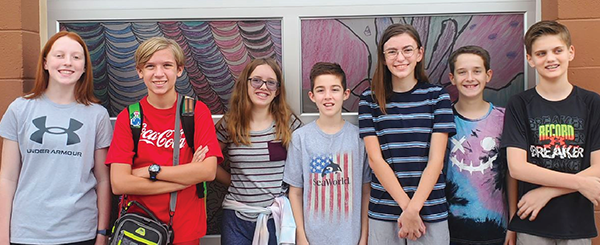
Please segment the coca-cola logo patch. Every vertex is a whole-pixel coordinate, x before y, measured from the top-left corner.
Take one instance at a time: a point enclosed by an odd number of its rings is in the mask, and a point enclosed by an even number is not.
[[[173,149],[173,136],[174,130],[170,129],[162,132],[158,132],[147,128],[147,124],[143,122],[143,124],[140,136],[140,142],[144,142],[151,145],[156,147],[169,149]],[[184,148],[185,144],[185,139],[183,129],[180,129],[180,149]]]

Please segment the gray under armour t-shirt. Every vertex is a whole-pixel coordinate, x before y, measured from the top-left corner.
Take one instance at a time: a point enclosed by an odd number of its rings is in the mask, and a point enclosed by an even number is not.
[[[310,244],[322,245],[349,244],[358,244],[361,233],[361,207],[362,185],[371,181],[371,171],[367,161],[364,143],[359,137],[359,131],[358,127],[346,121],[341,130],[334,134],[327,134],[320,129],[314,121],[294,132],[288,151],[283,180],[291,186],[303,188],[303,211],[305,233]]]
[[[18,98],[10,104],[0,123],[0,136],[8,140],[18,142],[22,164],[16,190],[13,201],[10,228],[10,242],[26,244],[54,244],[71,243],[96,238],[97,222],[97,210],[96,179],[93,173],[95,150],[108,147],[111,141],[112,129],[107,111],[101,105],[95,104],[87,106],[77,103],[58,105],[43,97],[31,100],[22,98]]]

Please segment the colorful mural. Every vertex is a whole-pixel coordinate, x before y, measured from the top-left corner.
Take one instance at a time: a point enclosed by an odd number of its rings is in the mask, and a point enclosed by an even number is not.
[[[338,62],[346,72],[348,86],[351,90],[351,97],[344,104],[344,111],[356,111],[360,94],[369,87],[377,59],[377,44],[385,28],[394,23],[405,23],[413,25],[419,31],[425,50],[425,67],[432,83],[443,85],[450,93],[453,100],[457,99],[457,91],[450,83],[448,76],[449,71],[447,60],[452,51],[464,45],[479,45],[489,51],[491,56],[491,66],[494,74],[484,93],[485,99],[504,107],[510,96],[524,90],[524,54],[522,41],[524,18],[522,14],[496,14],[492,15],[454,15],[432,16],[412,16],[361,18],[319,19],[302,19],[302,76],[303,112],[317,112],[315,105],[308,98],[307,93],[310,88],[309,75],[311,66],[320,61]]]
[[[60,29],[75,32],[82,36],[88,46],[93,60],[95,94],[102,102],[112,116],[116,116],[122,109],[146,95],[146,87],[136,74],[134,55],[135,51],[141,42],[151,37],[162,36],[176,40],[183,49],[186,56],[186,64],[184,74],[177,80],[176,87],[179,92],[188,95],[197,95],[199,99],[209,106],[213,114],[223,114],[226,110],[235,80],[246,64],[255,58],[273,57],[281,64],[281,20],[253,20],[251,21],[171,21],[149,22],[99,22],[61,23]]]
[[[187,95],[195,95],[208,106],[213,114],[222,114],[226,111],[234,82],[246,64],[255,58],[274,57],[281,65],[282,57],[281,19],[268,20],[205,21],[68,22],[60,24],[60,29],[79,33],[88,45],[93,61],[95,94],[113,117],[128,105],[146,96],[146,89],[135,70],[134,54],[139,44],[150,37],[162,36],[176,40],[182,47],[186,56],[186,66],[183,74],[176,84],[177,91]],[[450,91],[452,98],[456,99],[456,91],[450,84],[448,79],[447,59],[451,52],[461,46],[471,44],[479,45],[491,52],[491,65],[494,75],[485,92],[485,98],[503,107],[510,96],[524,90],[524,67],[522,38],[524,30],[522,14],[406,16],[373,18],[301,19],[302,84],[295,84],[292,78],[286,78],[289,85],[302,87],[302,112],[317,112],[316,108],[307,95],[310,86],[309,71],[313,64],[319,61],[339,62],[347,74],[348,85],[352,92],[351,98],[344,104],[344,111],[357,111],[358,97],[368,87],[374,71],[377,41],[385,28],[392,23],[406,23],[414,25],[421,35],[426,55],[426,68],[432,82],[443,85]],[[209,234],[220,234],[221,204],[227,189],[217,182],[208,183],[207,212]],[[297,69],[291,66],[283,69]]]
[[[281,20],[256,20],[250,21],[188,21],[134,22],[96,22],[62,23],[59,28],[79,33],[86,41],[94,61],[95,93],[112,116],[116,116],[125,106],[138,100],[146,94],[144,83],[137,77],[133,55],[139,43],[153,36],[163,36],[174,39],[182,46],[187,57],[185,71],[177,83],[177,91],[189,95],[196,95],[209,106],[213,114],[225,113],[234,82],[245,65],[253,58],[273,57],[282,62]],[[494,75],[485,92],[485,98],[503,107],[510,96],[524,90],[524,66],[522,40],[524,19],[522,14],[496,14],[489,15],[402,16],[393,17],[321,19],[305,19],[301,21],[302,73],[302,112],[317,112],[316,107],[308,98],[310,68],[318,61],[330,61],[340,63],[347,74],[349,87],[352,92],[351,98],[344,104],[344,111],[356,111],[360,93],[369,87],[376,60],[376,45],[383,30],[392,23],[406,23],[414,25],[421,35],[426,55],[426,68],[432,82],[446,86],[454,100],[457,96],[456,89],[449,83],[447,59],[451,52],[461,46],[474,44],[486,48],[491,54],[491,65]]]

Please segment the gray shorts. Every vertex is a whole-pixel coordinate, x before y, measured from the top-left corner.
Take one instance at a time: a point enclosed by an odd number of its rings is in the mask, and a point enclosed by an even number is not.
[[[398,237],[399,228],[397,222],[382,221],[369,218],[369,230],[368,245],[375,245],[399,244],[404,245],[429,245],[436,244],[444,245],[449,244],[450,241],[448,225],[447,221],[431,223],[425,223],[426,229],[426,233],[415,241],[408,239],[402,239]]]
[[[528,234],[524,233],[517,233],[517,238],[516,245],[528,245],[532,244],[541,245],[591,245],[591,239],[554,239],[541,237]]]

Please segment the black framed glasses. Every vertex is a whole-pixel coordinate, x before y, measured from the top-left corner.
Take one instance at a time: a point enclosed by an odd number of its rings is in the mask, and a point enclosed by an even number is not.
[[[279,82],[272,80],[262,80],[261,78],[255,77],[251,77],[253,78],[248,78],[248,80],[253,88],[258,89],[264,84],[266,85],[267,89],[271,91],[275,91],[277,90],[279,86]]]

